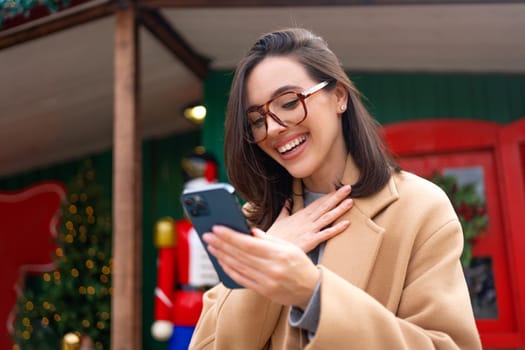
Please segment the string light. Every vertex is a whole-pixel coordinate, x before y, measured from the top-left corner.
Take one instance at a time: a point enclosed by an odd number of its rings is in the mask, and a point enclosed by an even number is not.
[[[72,193],[70,197],[70,201],[73,203],[76,203],[78,201],[79,197],[77,193]]]
[[[68,209],[68,212],[69,210],[70,214],[74,214],[73,215],[77,213],[77,209],[76,205],[71,204]]]
[[[27,301],[25,305],[26,310],[31,311],[34,309],[34,306],[32,302],[31,301]]]

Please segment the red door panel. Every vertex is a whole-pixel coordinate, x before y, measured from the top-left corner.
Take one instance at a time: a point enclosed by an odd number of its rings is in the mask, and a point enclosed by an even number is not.
[[[514,295],[516,315],[520,315],[517,320],[521,333],[521,345],[525,347],[525,119],[520,120],[504,127],[500,130],[499,145],[498,151],[500,161],[499,166],[502,170],[502,182],[504,186],[502,207],[505,214],[505,223],[508,233],[507,238],[512,249],[510,256],[511,261],[510,268],[510,272],[517,287]]]

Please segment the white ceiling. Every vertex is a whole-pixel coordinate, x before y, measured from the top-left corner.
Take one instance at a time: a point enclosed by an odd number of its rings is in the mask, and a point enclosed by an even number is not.
[[[525,74],[525,4],[365,6],[332,7],[168,9],[162,11],[182,37],[199,53],[210,59],[214,69],[230,69],[260,34],[282,27],[299,26],[310,28],[324,37],[348,70],[373,71],[492,72]],[[0,176],[5,176],[111,148],[112,143],[113,83],[113,44],[114,18],[108,17],[0,51]],[[196,128],[180,116],[180,107],[201,98],[201,82],[145,30],[141,30],[142,94],[141,131],[144,137],[158,137]]]

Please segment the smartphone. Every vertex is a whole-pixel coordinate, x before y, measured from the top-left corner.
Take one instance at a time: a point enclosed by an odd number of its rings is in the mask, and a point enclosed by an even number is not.
[[[185,212],[197,233],[222,283],[227,287],[232,289],[243,288],[224,272],[217,260],[212,254],[208,252],[207,245],[202,239],[202,235],[207,232],[211,232],[212,226],[217,225],[223,225],[245,234],[250,234],[250,228],[242,212],[241,207],[236,197],[234,187],[227,183],[215,183],[194,189],[190,189],[184,190],[181,196],[181,202]]]

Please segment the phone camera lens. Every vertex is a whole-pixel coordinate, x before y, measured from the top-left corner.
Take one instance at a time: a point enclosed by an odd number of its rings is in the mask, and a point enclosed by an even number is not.
[[[201,202],[198,202],[196,205],[199,210],[204,210],[206,207],[205,203]]]

